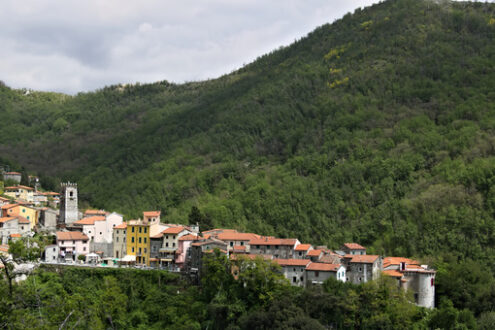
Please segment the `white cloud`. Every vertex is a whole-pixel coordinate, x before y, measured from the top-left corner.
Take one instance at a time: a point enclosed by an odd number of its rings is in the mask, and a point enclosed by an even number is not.
[[[180,82],[213,78],[229,72],[282,45],[286,45],[310,32],[318,26],[342,17],[345,13],[379,1],[373,0],[212,0],[184,0],[180,1],[146,0],[137,1],[123,0],[66,0],[62,1],[56,0],[3,0],[0,15],[0,79],[12,87],[59,91],[70,93],[93,90],[112,84],[134,82],[151,82],[162,80]]]

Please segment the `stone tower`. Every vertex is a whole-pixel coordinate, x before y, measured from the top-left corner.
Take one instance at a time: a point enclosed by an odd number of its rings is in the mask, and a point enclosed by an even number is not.
[[[78,205],[77,188],[77,184],[68,182],[69,183],[61,183],[61,188],[60,209],[60,213],[59,222],[66,225],[69,225],[78,220]]]

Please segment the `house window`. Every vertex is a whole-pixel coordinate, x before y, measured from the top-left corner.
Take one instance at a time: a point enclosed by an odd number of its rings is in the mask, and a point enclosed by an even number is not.
[[[142,227],[139,227],[139,233],[142,233]]]
[[[132,248],[132,252],[134,253],[135,252],[135,248],[133,246]]]
[[[138,238],[138,243],[141,243],[141,237]]]
[[[56,248],[53,248],[53,252],[57,251],[56,250]]]
[[[91,234],[91,230],[89,230],[88,233]]]
[[[279,249],[279,246],[277,245],[276,244],[275,249]]]
[[[299,256],[302,256],[302,252],[299,252]]]
[[[146,258],[144,257],[142,259],[144,264],[145,262],[146,264]]]
[[[83,247],[83,251],[86,251],[86,247]]]
[[[131,230],[133,234],[135,231],[135,227],[131,227],[133,228]]]
[[[74,239],[73,244],[75,244],[75,240]]]
[[[142,251],[142,249],[140,247],[138,250],[138,253],[141,253]]]
[[[145,226],[144,231],[144,233],[147,233],[147,228]]]
[[[233,248],[234,242],[231,241],[230,244],[231,248],[232,246]]]
[[[116,251],[116,258],[119,258],[119,251]]]
[[[134,237],[131,237],[131,243],[134,243],[135,239]]]
[[[259,249],[260,247],[260,245],[256,245],[256,248]]]
[[[101,235],[102,235],[102,232],[98,233]]]
[[[169,245],[168,241],[166,244],[166,247],[170,246]]]
[[[169,238],[169,236],[167,234],[166,237],[167,241]]]
[[[244,242],[241,241],[240,244],[242,246],[244,246]]]
[[[30,216],[27,216],[28,221],[30,218]]]
[[[24,209],[21,211],[24,213],[27,211]]]
[[[147,243],[147,238],[145,236],[144,241],[144,243]]]
[[[359,272],[363,271],[362,270],[361,266],[360,268],[359,266]]]
[[[147,253],[147,248],[144,248],[144,253]]]
[[[315,277],[319,277],[319,271],[315,271]]]
[[[297,278],[295,275],[293,278],[293,283],[296,283],[297,282]]]
[[[24,230],[24,226],[21,226],[21,230]]]
[[[116,237],[116,242],[119,242],[119,237]]]
[[[175,243],[172,243],[172,246],[175,247]]]
[[[362,278],[360,276],[359,279],[360,283],[362,280]]]
[[[296,272],[296,268],[293,268],[293,272]]]

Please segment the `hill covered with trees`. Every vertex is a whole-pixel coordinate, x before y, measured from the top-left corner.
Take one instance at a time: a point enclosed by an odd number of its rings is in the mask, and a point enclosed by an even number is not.
[[[239,70],[213,80],[176,85],[165,81],[153,84],[106,87],[99,91],[72,96],[16,90],[0,86],[0,156],[40,174],[49,188],[56,177],[78,182],[82,197],[92,205],[136,217],[145,209],[160,209],[168,222],[185,223],[196,220],[218,226],[288,237],[335,248],[345,241],[356,241],[369,247],[371,253],[421,257],[438,268],[439,292],[447,292],[457,308],[471,308],[477,314],[495,309],[495,136],[495,8],[493,4],[438,1],[390,0],[345,16],[332,24],[324,25],[293,44],[263,56]],[[467,288],[461,292],[452,293],[454,286]]]

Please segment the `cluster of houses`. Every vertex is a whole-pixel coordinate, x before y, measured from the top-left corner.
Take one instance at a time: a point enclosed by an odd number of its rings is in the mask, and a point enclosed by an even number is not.
[[[85,263],[162,268],[178,271],[199,278],[201,275],[203,256],[216,250],[224,254],[231,260],[242,260],[246,262],[258,258],[278,264],[283,275],[295,286],[307,287],[313,285],[319,285],[331,277],[339,281],[359,284],[374,280],[383,275],[393,278],[400,288],[412,290],[417,305],[430,308],[434,307],[435,271],[415,260],[399,257],[385,257],[367,254],[366,248],[356,243],[346,243],[338,250],[331,250],[325,246],[317,246],[301,243],[297,238],[282,238],[239,232],[233,229],[216,229],[200,232],[197,225],[189,226],[162,222],[160,210],[143,212],[141,219],[125,221],[122,215],[101,210],[87,210],[83,213],[79,212],[77,205],[77,184],[67,183],[62,185],[59,210],[35,206],[28,201],[29,190],[22,186],[9,190],[16,194],[17,201],[1,199],[0,235],[3,244],[16,237],[22,237],[36,231],[44,231],[56,235],[56,243],[46,247],[44,255],[45,262]],[[233,276],[238,276],[239,269],[232,267]]]

